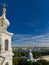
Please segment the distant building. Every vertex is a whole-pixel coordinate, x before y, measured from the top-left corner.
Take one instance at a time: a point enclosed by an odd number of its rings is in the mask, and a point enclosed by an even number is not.
[[[31,49],[29,49],[28,58],[27,56],[27,61],[32,61],[33,63],[34,60],[32,52],[31,54]]]
[[[27,61],[37,62],[35,61],[40,60],[45,60],[49,61],[49,55],[45,56],[42,56],[38,58],[37,59],[33,58],[33,53],[32,55],[31,49],[29,49],[28,58],[27,56]]]

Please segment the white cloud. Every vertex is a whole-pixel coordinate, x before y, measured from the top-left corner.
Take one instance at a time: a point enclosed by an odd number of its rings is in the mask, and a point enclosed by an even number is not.
[[[49,46],[49,32],[48,34],[42,35],[37,36],[27,35],[16,34],[14,35],[12,40],[13,46]]]
[[[18,25],[22,25],[31,27],[35,27],[36,28],[41,22],[41,18],[36,18],[32,20],[33,21],[27,22],[17,23]]]

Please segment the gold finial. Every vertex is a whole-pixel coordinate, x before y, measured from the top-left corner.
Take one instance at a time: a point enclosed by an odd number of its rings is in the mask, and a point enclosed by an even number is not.
[[[5,4],[1,4],[3,7],[2,11],[3,9],[2,13],[5,14],[6,14],[6,8],[4,7],[8,6],[4,3]]]
[[[5,4],[0,4],[3,6],[2,13],[3,15],[1,19],[3,22],[5,20],[6,8],[4,7],[8,6],[4,3]]]

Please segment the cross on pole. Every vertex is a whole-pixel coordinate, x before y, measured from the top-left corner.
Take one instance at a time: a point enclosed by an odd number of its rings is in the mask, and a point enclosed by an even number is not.
[[[8,5],[4,4],[6,3],[2,4],[1,4],[4,8]]]
[[[4,14],[5,16],[6,10],[6,8],[4,7],[8,6],[4,3],[5,4],[1,4],[3,7],[3,11],[2,11]],[[2,21],[2,27],[3,25],[3,21],[5,20],[4,15],[1,19]]]

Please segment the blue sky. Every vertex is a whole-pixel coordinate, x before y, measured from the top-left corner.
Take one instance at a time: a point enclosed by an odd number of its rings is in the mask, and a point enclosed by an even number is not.
[[[47,46],[49,45],[49,40],[48,42],[49,37],[46,36],[47,34],[49,36],[49,0],[0,0],[0,4],[6,3],[8,6],[5,8],[7,8],[7,12],[6,16],[10,22],[11,24],[8,29],[9,32],[13,32],[14,34],[13,39],[12,37],[12,42],[13,46],[44,46],[44,43],[46,47]],[[2,7],[4,7],[0,5],[0,17],[2,13]],[[44,40],[43,39],[43,38],[47,40],[46,41]]]

